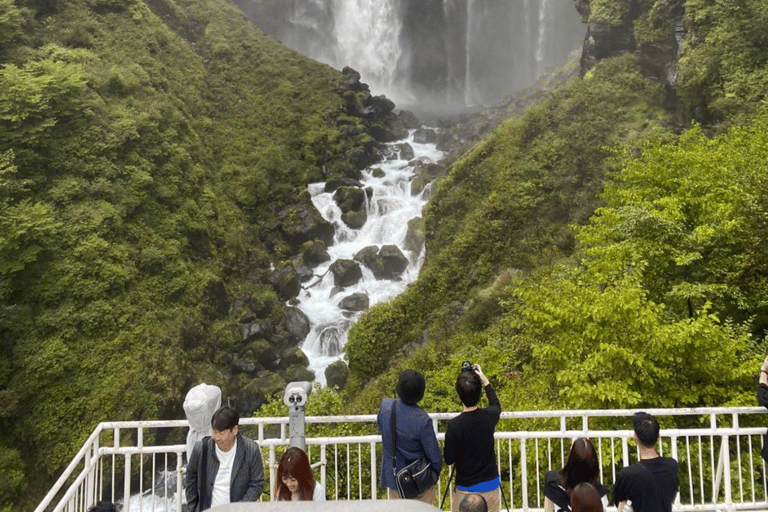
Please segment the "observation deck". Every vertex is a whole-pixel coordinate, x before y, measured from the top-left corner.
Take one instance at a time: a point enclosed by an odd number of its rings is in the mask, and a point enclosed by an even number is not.
[[[99,424],[35,512],[51,511],[84,512],[97,501],[118,502],[124,512],[182,512],[187,420],[166,421],[108,422]],[[662,427],[658,453],[678,459],[680,470],[680,490],[672,509],[677,512],[704,511],[768,510],[767,466],[760,455],[768,417],[764,408],[755,407],[721,408],[643,409],[657,417]],[[504,411],[496,431],[496,454],[506,502],[512,511],[543,511],[543,482],[545,471],[562,468],[574,438],[587,437],[593,442],[600,462],[600,480],[610,491],[621,468],[637,460],[637,450],[632,440],[631,417],[636,410]],[[383,500],[386,492],[378,485],[382,447],[374,415],[306,417],[307,452],[315,470],[315,476],[324,486],[329,500]],[[239,427],[244,435],[258,441],[264,462],[266,482],[262,501],[272,501],[277,461],[289,442],[288,432],[289,416],[266,418],[241,418]],[[441,448],[448,420],[459,413],[430,413]],[[438,486],[438,503],[449,477],[449,469],[444,466]],[[444,508],[449,509],[450,492]]]

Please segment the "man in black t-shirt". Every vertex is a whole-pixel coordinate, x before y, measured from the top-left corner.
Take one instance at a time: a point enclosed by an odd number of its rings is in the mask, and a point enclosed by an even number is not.
[[[494,446],[494,430],[500,418],[501,408],[499,400],[491,384],[478,364],[472,365],[467,362],[458,377],[455,386],[463,407],[462,413],[450,420],[446,428],[444,448],[444,459],[447,464],[455,464],[455,484],[452,500],[452,512],[458,512],[459,505],[466,494],[479,494],[485,499],[488,512],[498,512],[500,508],[500,487],[501,483],[496,461]],[[490,404],[485,408],[479,408],[478,404],[483,388]]]
[[[659,438],[659,424],[652,415],[642,412],[638,412],[633,416],[634,438],[639,448],[639,459],[636,463],[622,469],[615,483],[613,490],[613,501],[619,512],[624,512],[625,506],[630,505],[634,512],[671,512],[673,503],[677,494],[679,485],[678,464],[676,460],[668,457],[660,457],[655,448]]]

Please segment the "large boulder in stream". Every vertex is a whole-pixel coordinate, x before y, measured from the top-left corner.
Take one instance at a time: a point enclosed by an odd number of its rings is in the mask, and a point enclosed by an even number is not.
[[[310,332],[311,327],[309,318],[300,310],[294,307],[288,307],[286,310],[286,324],[288,332],[293,336],[301,341],[305,339]]]
[[[409,260],[396,245],[385,245],[379,249],[375,246],[370,246],[363,249],[354,255],[354,259],[369,268],[377,279],[382,280],[392,280],[397,279],[408,266]]]
[[[360,292],[356,292],[342,299],[339,303],[339,308],[349,311],[362,311],[368,308],[370,304],[370,300],[367,294]]]
[[[333,198],[341,210],[342,214],[341,218],[348,226],[354,229],[359,229],[364,225],[367,219],[367,214],[365,208],[366,193],[362,188],[345,186],[340,186],[334,193]]]
[[[286,265],[273,273],[272,278],[273,286],[278,296],[281,300],[289,300],[295,297],[300,293],[301,287],[301,280],[299,275],[293,265]]]
[[[419,254],[425,242],[425,227],[423,217],[416,217],[408,221],[408,228],[405,240],[405,249],[411,252],[415,255]]]
[[[346,287],[354,285],[362,278],[362,272],[359,265],[355,261],[347,259],[340,259],[331,264],[329,270],[333,273],[335,286]]]
[[[313,205],[308,205],[300,204],[287,207],[279,211],[277,215],[280,220],[280,228],[287,242],[299,248],[304,242],[320,239],[328,246],[333,244],[334,228],[332,224],[323,218]]]

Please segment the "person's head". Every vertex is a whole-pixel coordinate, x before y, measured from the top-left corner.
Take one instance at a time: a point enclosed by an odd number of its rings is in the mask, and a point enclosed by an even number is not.
[[[88,512],[116,512],[116,507],[114,503],[103,501],[99,501],[88,509]]]
[[[570,494],[570,507],[571,512],[604,512],[602,500],[595,486],[587,482],[581,482],[574,487]]]
[[[659,438],[660,427],[654,416],[644,412],[636,412],[633,417],[633,427],[636,440],[643,448],[654,448]]]
[[[585,438],[578,438],[572,445],[565,465],[560,473],[560,484],[567,490],[574,489],[576,485],[582,482],[587,482],[593,484],[597,482],[599,474],[599,466],[596,452],[591,442]]]
[[[275,485],[275,494],[278,500],[287,501],[292,501],[292,493],[297,492],[301,501],[311,501],[313,496],[315,481],[311,468],[308,457],[304,451],[297,447],[290,447],[283,455],[279,463],[277,471],[277,479]]]
[[[406,403],[413,405],[420,401],[423,397],[425,390],[425,379],[420,373],[414,370],[405,370],[400,374],[396,388],[396,391],[401,400]]]
[[[237,435],[239,431],[239,415],[235,409],[227,406],[223,406],[214,413],[211,421],[212,433],[211,437],[219,448],[223,451],[228,452],[235,444]]]
[[[476,494],[467,494],[462,500],[459,505],[459,512],[487,512],[487,505],[486,501],[482,495]]]
[[[483,387],[480,378],[475,371],[466,370],[462,370],[457,378],[455,385],[455,388],[460,399],[463,404],[468,407],[476,406],[480,399]]]

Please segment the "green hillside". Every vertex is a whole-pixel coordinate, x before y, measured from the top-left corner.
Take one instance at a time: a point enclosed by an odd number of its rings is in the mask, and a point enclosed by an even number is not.
[[[323,246],[326,229],[311,206],[305,185],[325,178],[355,178],[360,168],[379,157],[377,146],[404,130],[385,100],[372,98],[351,71],[339,72],[294,54],[256,29],[230,4],[214,0],[0,0],[0,475],[0,510],[29,510],[38,502],[99,420],[181,418],[184,392],[202,380],[222,386],[225,396],[261,405],[292,380],[311,378],[286,319],[297,272],[308,250]],[[374,412],[404,366],[419,369],[427,378],[426,410],[457,410],[453,383],[462,359],[480,363],[498,390],[505,409],[674,406],[751,404],[768,321],[768,128],[766,94],[768,47],[763,0],[575,0],[574,5],[591,29],[628,43],[626,47],[598,45],[582,57],[583,76],[553,91],[519,118],[508,120],[456,162],[439,182],[425,211],[426,260],[419,279],[400,296],[365,313],[350,335],[347,352],[351,378],[344,392],[320,391],[311,405],[327,412]],[[232,370],[238,357],[253,365],[252,373]],[[245,337],[243,325],[264,329],[260,337]],[[264,356],[292,362],[273,369]],[[643,60],[659,48],[667,60]],[[362,113],[379,110],[375,120]]]
[[[372,121],[355,114],[370,95],[350,77],[294,53],[258,31],[233,6],[221,1],[45,0],[1,0],[0,5],[0,413],[0,474],[0,509],[25,510],[39,500],[99,421],[182,417],[181,403],[187,388],[202,381],[218,383],[229,397],[249,379],[246,374],[231,375],[222,361],[228,353],[242,354],[238,318],[253,311],[275,326],[285,324],[284,302],[276,293],[271,272],[296,256],[314,233],[301,231],[301,213],[311,209],[306,185],[325,176],[354,175],[353,156],[375,155],[377,143],[368,133]],[[257,384],[264,395],[284,388],[286,381],[308,376],[298,364],[272,373]],[[257,339],[248,350],[276,350]],[[390,117],[376,120],[399,128]]]
[[[575,2],[594,34],[635,45],[622,50],[617,46],[593,49],[582,57],[583,78],[569,82],[518,118],[509,120],[452,166],[426,208],[427,255],[418,280],[401,296],[366,313],[352,330],[347,348],[351,375],[347,398],[353,412],[375,412],[381,397],[391,395],[398,372],[409,366],[427,375],[426,410],[445,411],[459,408],[452,387],[463,359],[481,364],[497,388],[505,409],[616,408],[753,404],[757,370],[764,355],[768,320],[768,182],[765,73],[768,40],[756,24],[765,18],[764,2],[677,1],[673,2],[595,0]],[[679,60],[648,62],[648,54],[665,48],[675,55],[675,20],[685,29]]]

